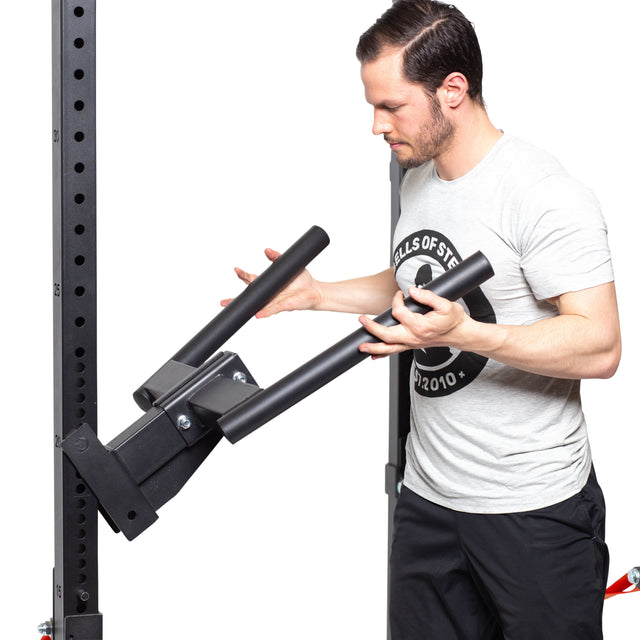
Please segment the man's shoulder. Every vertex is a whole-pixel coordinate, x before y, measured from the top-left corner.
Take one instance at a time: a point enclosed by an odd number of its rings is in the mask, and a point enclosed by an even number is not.
[[[502,153],[498,154],[497,161],[501,164],[504,171],[516,178],[520,177],[526,181],[537,181],[553,175],[566,175],[565,169],[556,157],[549,152],[531,143],[512,135],[505,134],[504,144],[502,148]]]
[[[511,198],[521,202],[527,201],[539,206],[550,203],[559,203],[579,200],[593,202],[595,197],[589,188],[569,173],[554,155],[528,142],[512,136],[506,146],[499,170],[501,174],[502,192],[510,194]]]

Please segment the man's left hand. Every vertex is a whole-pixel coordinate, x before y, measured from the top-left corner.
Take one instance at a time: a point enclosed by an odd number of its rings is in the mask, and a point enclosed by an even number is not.
[[[412,349],[420,349],[439,346],[456,346],[456,340],[464,323],[470,319],[460,304],[441,297],[426,289],[411,287],[408,293],[414,300],[433,309],[426,314],[416,313],[407,308],[401,291],[397,292],[392,301],[392,315],[400,324],[389,327],[384,326],[365,316],[360,316],[359,320],[367,331],[381,340],[381,343],[364,343],[359,346],[360,351],[371,354],[374,359]]]

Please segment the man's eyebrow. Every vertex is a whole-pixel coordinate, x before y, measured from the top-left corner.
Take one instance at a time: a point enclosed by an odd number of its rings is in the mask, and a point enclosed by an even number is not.
[[[373,107],[383,109],[392,109],[397,108],[402,106],[406,103],[401,100],[394,101],[392,100],[383,100],[377,103],[371,103]]]

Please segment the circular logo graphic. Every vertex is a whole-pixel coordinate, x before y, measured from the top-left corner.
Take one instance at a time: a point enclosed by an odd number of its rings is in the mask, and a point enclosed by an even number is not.
[[[464,352],[448,347],[435,347],[414,351],[413,382],[416,393],[426,397],[440,397],[452,394],[470,384],[478,375],[487,363],[487,358],[471,352]],[[446,236],[431,230],[422,230],[408,236],[399,243],[394,250],[394,263],[396,274],[402,265],[410,269],[415,265],[415,275],[413,280],[416,286],[426,288],[434,278],[462,261],[461,256]],[[469,315],[474,319],[482,322],[495,323],[496,319],[493,308],[479,287],[463,297],[462,303]]]

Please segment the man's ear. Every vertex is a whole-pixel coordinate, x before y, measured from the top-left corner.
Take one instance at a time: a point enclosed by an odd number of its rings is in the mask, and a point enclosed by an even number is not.
[[[457,72],[453,72],[446,77],[438,91],[442,105],[447,106],[453,109],[457,108],[462,102],[467,94],[469,86],[466,77],[461,73]]]

